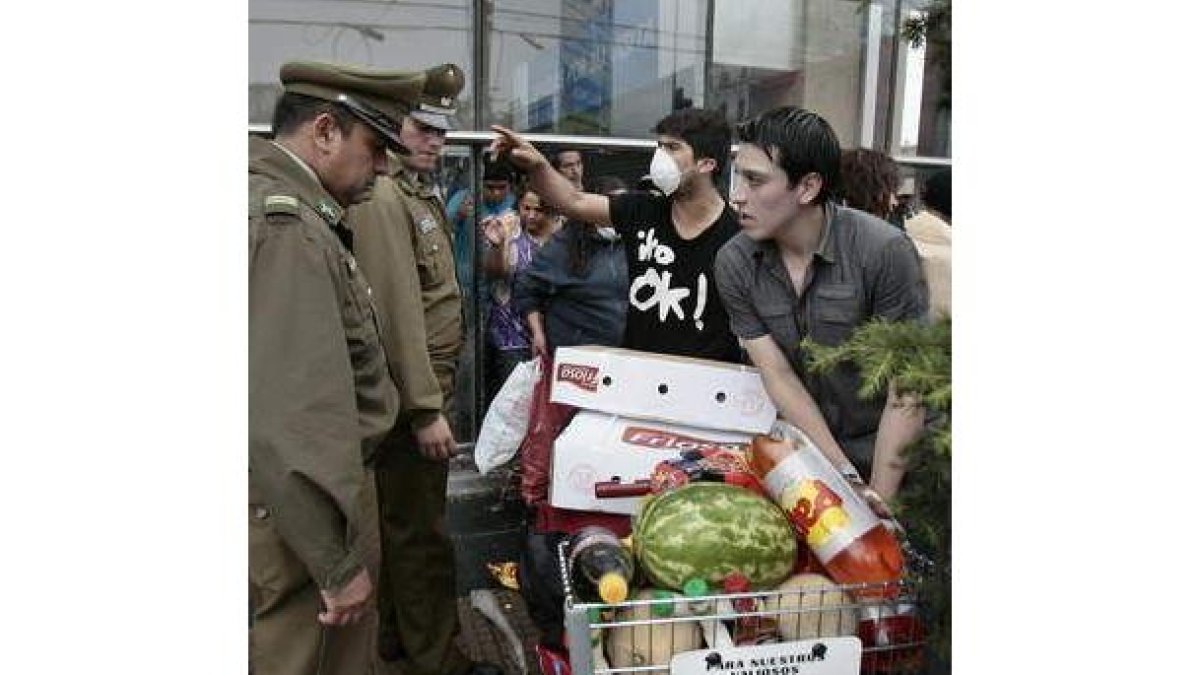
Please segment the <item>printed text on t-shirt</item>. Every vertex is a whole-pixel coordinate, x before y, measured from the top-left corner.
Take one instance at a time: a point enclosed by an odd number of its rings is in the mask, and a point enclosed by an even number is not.
[[[649,311],[657,305],[659,321],[665,323],[670,312],[680,320],[686,320],[682,302],[692,295],[691,289],[685,287],[671,288],[671,271],[650,267],[630,284],[629,303],[639,311]],[[675,252],[668,246],[658,241],[653,227],[646,230],[638,230],[637,237],[642,242],[638,245],[637,254],[639,262],[651,261],[668,268],[675,260]],[[696,298],[692,317],[698,330],[703,330],[703,314],[707,299],[707,277],[702,271],[697,277]],[[649,295],[644,294],[643,290],[648,290]]]

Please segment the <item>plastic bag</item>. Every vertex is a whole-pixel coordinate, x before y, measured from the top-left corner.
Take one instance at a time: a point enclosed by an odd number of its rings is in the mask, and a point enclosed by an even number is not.
[[[517,364],[494,398],[485,415],[474,449],[475,462],[481,474],[485,474],[513,458],[528,430],[535,388],[540,381],[541,364],[536,358]]]
[[[553,370],[552,358],[548,355],[542,357],[541,374],[534,392],[529,428],[520,448],[521,456],[521,495],[526,504],[531,506],[547,501],[551,460],[554,441],[577,410],[574,406],[556,403],[549,400]]]

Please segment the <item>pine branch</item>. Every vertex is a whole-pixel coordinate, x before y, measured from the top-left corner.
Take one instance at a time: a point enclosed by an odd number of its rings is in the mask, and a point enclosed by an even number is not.
[[[861,377],[860,398],[874,398],[894,385],[899,393],[915,396],[928,408],[942,413],[935,429],[905,448],[906,477],[904,486],[893,505],[898,518],[905,523],[911,544],[933,560],[933,572],[917,579],[931,649],[948,660],[950,648],[951,492],[951,326],[949,318],[934,323],[871,321],[859,327],[844,343],[834,346],[820,345],[807,337],[801,344],[809,368],[816,374],[828,374],[839,368],[856,367]]]

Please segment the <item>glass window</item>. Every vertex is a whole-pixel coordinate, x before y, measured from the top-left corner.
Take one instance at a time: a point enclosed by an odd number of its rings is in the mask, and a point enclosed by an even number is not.
[[[655,122],[674,109],[691,104],[702,106],[708,37],[707,26],[709,2],[689,0],[500,0],[482,5],[488,89],[483,97],[483,118],[531,132],[646,138]]]
[[[472,69],[473,3],[463,0],[440,0],[436,2],[392,2],[381,0],[249,0],[249,119],[251,124],[269,124],[275,100],[281,91],[278,81],[278,69],[284,62],[295,59],[310,59],[351,63],[381,68],[420,69],[446,62],[456,63],[468,73],[467,85],[460,97],[457,120],[460,128],[474,128]]]
[[[893,153],[902,156],[951,157],[950,126],[951,110],[948,70],[951,48],[949,29],[949,0],[902,0],[898,15],[901,22],[918,21],[924,26],[919,44],[915,47],[905,39],[899,40],[894,96],[897,102],[892,122],[896,130],[891,148]]]
[[[779,105],[796,105],[815,111],[830,122],[844,147],[873,146],[879,72],[885,56],[880,50],[885,32],[894,33],[894,15],[881,12],[879,6],[841,0],[715,0],[710,107],[724,108],[731,122],[742,120]],[[875,71],[863,74],[873,64]],[[872,122],[864,126],[864,117]]]

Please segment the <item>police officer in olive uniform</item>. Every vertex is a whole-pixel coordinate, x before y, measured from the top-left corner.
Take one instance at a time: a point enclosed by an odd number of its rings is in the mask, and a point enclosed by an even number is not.
[[[378,443],[395,422],[399,398],[387,367],[370,290],[352,252],[353,239],[344,221],[346,207],[368,195],[376,175],[386,171],[386,146],[400,150],[399,122],[424,85],[424,73],[370,70],[316,62],[291,62],[279,71],[285,89],[274,114],[275,140],[249,139],[249,562],[252,617],[249,658],[254,675],[355,675],[370,672],[377,619],[371,599],[379,552],[373,478],[369,469]]]
[[[419,102],[402,122],[401,139],[410,154],[389,157],[388,175],[380,177],[369,200],[350,209],[347,219],[362,249],[358,259],[375,292],[376,305],[384,318],[383,339],[390,369],[401,395],[401,410],[395,427],[382,444],[376,476],[379,500],[383,563],[378,597],[380,670],[408,675],[459,675],[496,669],[489,664],[472,664],[454,643],[459,630],[456,597],[454,552],[444,524],[449,460],[457,446],[449,423],[457,362],[463,343],[462,303],[455,270],[451,228],[442,198],[433,178],[456,107],[456,99],[466,82],[462,70],[452,63],[429,68]]]

